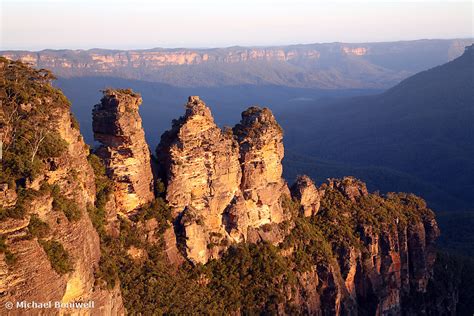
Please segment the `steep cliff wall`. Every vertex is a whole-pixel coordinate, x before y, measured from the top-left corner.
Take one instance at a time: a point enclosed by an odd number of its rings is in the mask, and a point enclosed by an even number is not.
[[[335,314],[359,313],[373,315],[395,315],[409,313],[425,313],[429,305],[429,299],[426,295],[428,282],[431,278],[436,255],[435,242],[440,233],[432,211],[427,208],[424,201],[412,195],[398,194],[390,194],[385,197],[367,193],[365,184],[353,178],[348,177],[340,180],[332,179],[318,190],[324,193],[319,212],[310,219],[311,224],[303,229],[303,222],[299,222],[293,233],[297,235],[303,233],[310,233],[312,229],[321,230],[332,248],[323,256],[319,256],[315,267],[308,266],[303,273],[299,273],[296,298],[301,304],[299,310],[312,313],[319,312]],[[300,240],[289,248],[292,256],[310,245],[310,241]],[[314,252],[306,250],[310,255]]]
[[[211,243],[218,245],[227,236],[222,221],[222,214],[239,189],[241,174],[238,159],[238,146],[231,134],[222,132],[215,124],[209,109],[198,97],[190,97],[186,107],[186,114],[174,123],[172,129],[164,134],[157,150],[157,154],[160,166],[163,170],[167,186],[166,198],[172,209],[173,218],[179,221],[178,225],[182,225],[187,239],[186,244],[188,257],[197,262],[206,262],[208,258],[217,256],[218,248],[212,249],[207,248]]]
[[[105,90],[101,102],[93,108],[93,124],[94,138],[102,144],[95,152],[104,162],[107,174],[112,181],[116,208],[117,212],[128,213],[151,201],[154,197],[153,186],[153,178],[150,159],[150,151],[146,143],[138,108],[142,101],[141,97],[129,90]]]
[[[282,177],[282,160],[284,156],[283,139],[283,131],[268,108],[252,107],[242,113],[242,121],[234,127],[233,131],[239,144],[240,154],[240,162],[242,170],[242,178],[240,186],[241,193],[226,212],[226,224],[233,238],[238,241],[247,239],[250,228],[260,227],[268,224],[278,224],[290,218],[282,206],[283,195],[290,196],[289,190],[286,183]]]
[[[1,126],[5,139],[0,180],[5,198],[0,199],[0,233],[2,248],[0,255],[0,303],[3,308],[7,302],[30,301],[42,302],[47,301],[68,302],[96,300],[101,302],[101,308],[118,311],[123,311],[120,293],[96,289],[94,271],[97,267],[100,257],[100,248],[98,236],[87,214],[87,210],[95,201],[94,175],[87,159],[89,152],[70,113],[68,102],[60,92],[51,87],[49,73],[34,71],[24,65],[0,60],[1,84],[0,93],[2,110],[7,118]],[[29,311],[13,309],[11,314],[21,314]],[[99,314],[100,309],[86,311]],[[59,310],[48,311],[55,314]],[[70,310],[73,314],[80,311]]]

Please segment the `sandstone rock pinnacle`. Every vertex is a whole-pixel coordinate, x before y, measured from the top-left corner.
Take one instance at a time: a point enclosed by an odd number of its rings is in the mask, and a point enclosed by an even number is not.
[[[185,115],[174,121],[171,129],[163,134],[157,150],[157,155],[163,178],[167,185],[166,199],[171,207],[174,221],[185,237],[186,255],[191,261],[205,263],[210,258],[217,258],[229,243],[247,240],[250,229],[257,229],[263,225],[279,223],[286,219],[281,203],[282,194],[290,194],[282,175],[281,161],[283,157],[282,130],[276,122],[270,110],[253,107],[243,113],[241,124],[237,125],[233,131],[229,129],[221,130],[215,123],[210,110],[198,96],[192,96],[188,99]]]
[[[167,187],[166,199],[171,207],[174,219],[180,218],[187,239],[186,244],[188,258],[197,262],[206,262],[219,248],[208,249],[207,244],[217,244],[225,237],[226,233],[222,224],[222,214],[227,206],[231,202],[239,188],[241,173],[238,157],[238,145],[232,134],[223,132],[214,122],[209,108],[197,97],[189,97],[185,115],[174,122],[172,129],[164,133],[157,149],[157,155]]]
[[[313,182],[308,176],[304,175],[302,176],[298,176],[295,183],[291,188],[292,196],[297,199],[300,203],[302,212],[305,217],[308,217],[316,214],[320,207],[321,195]]]
[[[246,239],[248,227],[259,227],[266,224],[279,223],[285,220],[289,214],[285,214],[281,204],[282,195],[290,195],[286,182],[282,179],[282,160],[284,156],[283,137],[283,131],[268,108],[262,108],[253,106],[243,112],[241,122],[235,126],[233,130],[239,143],[240,155],[240,162],[242,170],[242,181],[240,186],[242,195],[228,210],[228,225],[234,238],[239,239],[239,235]]]
[[[142,101],[141,96],[129,90],[117,90],[107,89],[100,103],[94,106],[93,113],[93,124],[94,138],[102,144],[97,150],[97,155],[104,161],[108,176],[113,180],[115,203],[119,212],[128,213],[153,200],[154,196],[153,189],[153,178],[150,160],[150,152],[146,143],[138,108]]]

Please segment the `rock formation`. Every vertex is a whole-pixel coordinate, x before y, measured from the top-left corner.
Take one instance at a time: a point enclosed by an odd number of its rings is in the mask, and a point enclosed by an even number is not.
[[[323,193],[318,191],[313,181],[307,176],[303,175],[298,177],[295,182],[291,189],[292,196],[300,202],[302,214],[306,217],[309,217],[316,214],[320,207],[320,200]]]
[[[329,187],[339,190],[346,197],[352,201],[355,202],[357,198],[368,195],[368,191],[365,183],[352,177],[345,177],[341,180],[337,179],[329,179],[328,184]]]
[[[41,310],[42,314],[59,313],[64,314],[123,315],[122,293],[130,314],[195,312],[193,304],[203,313],[241,314],[266,313],[276,314],[361,315],[439,314],[445,306],[456,308],[457,298],[435,297],[429,292],[436,255],[435,243],[439,230],[434,215],[423,200],[411,194],[370,194],[364,183],[354,178],[330,179],[318,188],[308,176],[298,177],[290,192],[282,177],[283,133],[269,109],[252,107],[242,113],[242,121],[232,129],[221,130],[215,123],[208,107],[197,97],[189,97],[185,115],[173,122],[172,128],[163,135],[157,150],[159,172],[166,183],[166,202],[159,197],[148,203],[154,196],[149,154],[137,109],[141,98],[129,90],[109,90],[94,111],[94,133],[102,145],[97,154],[103,159],[113,184],[113,200],[103,201],[101,212],[96,214],[99,186],[95,180],[107,177],[103,173],[94,175],[88,150],[73,122],[63,96],[42,79],[28,80],[38,73],[27,71],[27,83],[35,93],[26,105],[5,98],[0,88],[1,108],[20,115],[16,121],[0,121],[0,135],[7,134],[8,160],[0,177],[0,307],[10,301],[47,301],[72,302],[95,301],[96,307],[89,311]],[[35,159],[28,147],[11,148],[11,142],[17,135],[7,131],[22,133],[38,127],[21,125],[34,115],[41,115],[41,129],[37,131],[50,137]],[[182,254],[193,263],[206,263],[212,258],[224,257],[201,268],[175,269],[183,261]],[[10,166],[28,160],[36,163],[29,169],[18,171]],[[100,285],[108,277],[122,278],[109,289]],[[126,214],[120,222],[113,222],[115,208]],[[10,314],[37,313],[33,310],[15,309]],[[48,247],[49,242],[56,245],[52,253]],[[38,124],[37,116],[27,124]],[[36,134],[26,133],[31,142]],[[219,295],[228,300],[213,301]],[[1,68],[9,63],[0,59]],[[132,212],[143,205],[142,212]]]
[[[115,203],[118,212],[127,213],[132,212],[141,206],[153,200],[154,196],[153,189],[153,178],[150,159],[150,151],[146,143],[138,108],[142,101],[141,97],[130,90],[114,90],[110,89],[105,91],[101,102],[94,107],[93,114],[93,124],[94,138],[102,144],[95,153],[104,160],[108,176],[113,180]]]
[[[240,185],[241,193],[227,211],[227,225],[230,229],[231,235],[237,240],[245,240],[249,229],[269,224],[280,223],[289,218],[282,207],[281,200],[283,195],[290,196],[289,190],[286,183],[282,177],[282,160],[284,156],[283,139],[283,131],[268,108],[252,107],[242,113],[242,121],[235,126],[233,130],[239,143],[240,153],[240,162],[242,170],[242,180]]]
[[[74,127],[68,105],[60,92],[50,86],[49,82],[33,79],[39,74],[21,64],[12,65],[0,59],[0,70],[2,83],[8,85],[7,77],[22,84],[15,89],[28,89],[31,94],[28,104],[19,104],[16,99],[3,99],[3,87],[0,90],[0,105],[11,112],[16,107],[17,120],[10,120],[5,127],[17,131],[7,140],[20,142],[19,135],[33,137],[35,136],[22,134],[21,124],[28,122],[28,127],[44,137],[30,139],[35,140],[42,141],[37,156],[32,159],[36,164],[36,172],[31,175],[29,179],[15,178],[20,176],[12,173],[4,163],[12,161],[10,157],[14,156],[21,157],[22,151],[9,143],[4,144],[8,151],[2,162],[2,174],[7,171],[6,176],[13,180],[8,183],[0,183],[0,236],[3,249],[0,253],[0,303],[3,314],[7,314],[3,308],[7,302],[28,301],[45,302],[50,301],[68,303],[79,301],[96,300],[101,309],[87,311],[92,314],[100,314],[100,310],[108,310],[120,313],[124,312],[119,288],[109,291],[96,288],[94,273],[101,257],[99,238],[87,214],[87,208],[94,204],[95,194],[94,174],[87,160],[89,152],[78,129]],[[60,245],[68,255],[68,262],[72,265],[70,270],[59,272],[54,260],[65,260],[65,258],[53,257],[58,251],[48,254],[45,244],[49,242]],[[30,309],[13,309],[10,315],[30,314],[38,314],[38,310]],[[42,314],[67,313],[71,311],[53,309],[40,311]],[[34,122],[29,121],[29,117],[35,117]],[[4,71],[9,73],[3,78]],[[26,76],[29,80],[24,82]]]
[[[286,219],[281,203],[281,194],[290,194],[283,178],[281,162],[283,156],[282,131],[269,109],[251,108],[243,113],[241,122],[234,130],[237,136],[237,141],[231,129],[223,131],[215,124],[209,108],[197,97],[190,97],[186,106],[186,114],[174,122],[172,128],[163,135],[157,150],[158,161],[167,185],[166,197],[172,209],[173,217],[185,236],[187,257],[194,262],[206,262],[210,258],[215,258],[226,248],[229,242],[239,242],[247,239],[248,228],[257,228],[266,224],[279,223]]]
[[[414,314],[426,312],[425,296],[436,256],[435,241],[439,235],[439,230],[433,214],[422,200],[409,195],[389,195],[385,198],[366,193],[365,186],[361,181],[349,177],[341,180],[331,179],[319,189],[326,192],[321,201],[321,211],[325,214],[316,216],[316,220],[323,222],[325,227],[333,225],[339,231],[344,231],[346,225],[354,225],[360,236],[360,241],[335,241],[337,236],[333,236],[334,260],[323,260],[317,264],[316,268],[301,274],[299,278],[296,300],[301,302],[301,313],[309,313],[350,314],[355,312],[373,315],[397,315],[410,312]],[[373,209],[355,210],[361,205],[369,205],[370,201],[382,208],[398,203],[399,209],[388,214],[378,213]],[[322,286],[332,291],[323,295],[313,289]],[[338,204],[337,217],[326,212]],[[366,222],[362,217],[379,216],[377,221]],[[299,179],[299,183],[308,183],[308,178]],[[419,303],[413,304],[415,298],[419,299]],[[367,201],[356,201],[356,197]]]
[[[222,214],[239,189],[241,174],[238,159],[238,146],[231,133],[223,133],[215,124],[209,108],[197,97],[190,97],[186,107],[186,114],[178,120],[174,121],[172,129],[164,134],[157,150],[157,154],[160,166],[163,170],[167,186],[166,198],[172,210],[173,218],[180,221],[187,239],[186,244],[188,258],[198,262],[206,262],[210,256],[216,256],[215,250],[208,248],[210,244],[219,244],[226,234],[222,222]]]

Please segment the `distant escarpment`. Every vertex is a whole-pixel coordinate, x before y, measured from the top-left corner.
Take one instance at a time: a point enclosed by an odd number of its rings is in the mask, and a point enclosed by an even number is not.
[[[47,68],[62,77],[75,77],[104,76],[164,83],[176,86],[192,86],[275,85],[305,88],[387,88],[412,74],[449,61],[461,55],[465,46],[473,43],[473,39],[453,39],[451,40],[426,40],[378,43],[330,43],[261,47],[241,47],[237,46],[224,48],[198,49],[181,48],[171,49],[158,48],[145,50],[108,50],[102,49],[80,50],[45,50],[37,52],[19,51],[0,51],[0,56],[28,63],[38,68]]]
[[[254,106],[243,112],[241,120],[234,128],[221,129],[215,123],[210,110],[199,97],[189,97],[184,115],[173,122],[170,130],[163,134],[155,158],[151,159],[138,112],[141,97],[129,90],[107,90],[93,112],[93,126],[96,138],[101,144],[90,154],[70,113],[68,101],[49,83],[53,78],[48,71],[35,71],[21,63],[0,59],[1,134],[4,145],[0,178],[0,304],[22,301],[95,302],[95,307],[87,310],[40,310],[44,314],[65,314],[132,315],[173,314],[382,315],[451,314],[469,309],[470,305],[457,304],[463,296],[452,261],[437,263],[435,243],[439,231],[434,215],[423,200],[411,194],[391,193],[384,195],[369,192],[364,183],[352,177],[329,179],[319,187],[308,176],[300,175],[290,189],[282,176],[283,132],[269,109]],[[24,309],[11,309],[10,314],[23,314]]]

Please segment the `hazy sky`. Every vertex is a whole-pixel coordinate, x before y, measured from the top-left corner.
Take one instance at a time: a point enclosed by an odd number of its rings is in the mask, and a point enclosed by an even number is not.
[[[431,38],[473,37],[473,22],[474,10],[472,1],[432,0],[411,1],[405,0],[386,1],[380,0],[180,0],[0,0],[1,19],[0,24],[0,49],[89,48],[97,47],[105,48],[198,47],[217,47],[237,45],[270,45],[340,41],[345,42],[386,41]]]

